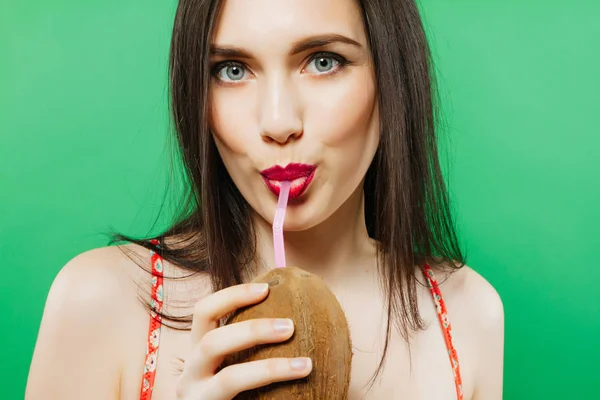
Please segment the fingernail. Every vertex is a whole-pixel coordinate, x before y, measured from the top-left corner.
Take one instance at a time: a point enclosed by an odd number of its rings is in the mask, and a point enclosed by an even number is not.
[[[301,370],[310,369],[312,366],[312,362],[310,358],[295,358],[290,361],[291,367],[292,369],[297,370]]]
[[[277,332],[282,333],[289,332],[293,327],[293,322],[289,319],[276,319],[274,322],[274,330]]]
[[[251,291],[254,293],[260,294],[265,292],[268,288],[268,284],[266,283],[254,283],[252,284],[251,285]]]

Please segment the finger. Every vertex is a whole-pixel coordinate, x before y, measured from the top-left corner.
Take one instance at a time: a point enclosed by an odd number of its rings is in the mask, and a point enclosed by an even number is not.
[[[241,392],[264,386],[272,383],[302,378],[308,375],[312,369],[312,363],[310,358],[299,357],[301,358],[273,358],[232,365],[225,368],[211,378],[209,384],[212,393],[219,394],[214,400],[220,400],[231,399]]]
[[[193,348],[207,332],[218,327],[218,321],[226,315],[242,307],[251,305],[263,300],[268,292],[268,285],[260,283],[251,283],[232,286],[221,290],[207,296],[196,303],[192,323],[191,333],[190,334]]]
[[[205,378],[213,375],[224,359],[228,355],[260,344],[275,343],[289,339],[292,335],[294,328],[292,320],[288,319],[276,319],[264,318],[262,319],[254,319],[220,327],[206,333],[199,343],[196,353],[188,366],[190,373],[198,378]]]

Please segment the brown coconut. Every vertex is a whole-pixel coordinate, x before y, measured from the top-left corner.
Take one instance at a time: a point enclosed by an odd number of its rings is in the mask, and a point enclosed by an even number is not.
[[[269,358],[286,357],[310,357],[313,364],[312,372],[305,378],[276,383],[253,390],[241,393],[234,399],[271,400],[346,400],[348,396],[352,355],[350,334],[345,314],[335,296],[321,278],[296,267],[275,268],[263,275],[256,278],[252,282],[269,283],[270,289],[267,299],[258,304],[238,310],[228,319],[227,324],[258,318],[289,318],[294,322],[295,330],[291,338],[284,342],[257,346],[231,355],[225,361],[222,366]]]

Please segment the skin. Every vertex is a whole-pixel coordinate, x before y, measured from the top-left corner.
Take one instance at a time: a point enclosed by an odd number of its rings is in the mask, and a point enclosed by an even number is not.
[[[214,47],[243,50],[248,56],[225,56],[219,51],[211,57],[216,72],[211,85],[211,126],[218,150],[230,175],[253,210],[261,260],[273,260],[271,229],[277,199],[266,187],[258,172],[275,164],[285,166],[289,161],[317,164],[317,174],[306,194],[289,205],[284,225],[287,263],[319,274],[335,293],[348,317],[354,348],[350,399],[456,399],[453,376],[440,326],[427,287],[419,286],[419,308],[427,328],[411,336],[411,357],[405,340],[393,332],[386,365],[380,378],[368,393],[365,386],[378,365],[385,336],[385,298],[378,281],[374,244],[368,237],[364,221],[361,183],[379,142],[378,113],[372,63],[358,7],[349,0],[227,0],[218,25]],[[149,290],[147,274],[115,246],[91,250],[74,258],[61,270],[50,290],[30,371],[26,399],[137,399],[139,395],[149,317],[136,297],[140,290],[147,296]],[[260,343],[283,341],[293,332],[275,333],[273,320],[259,320],[218,328],[218,318],[239,307],[261,301],[267,293],[252,293],[249,285],[240,285],[212,294],[207,276],[199,276],[190,281],[165,281],[166,312],[194,313],[193,330],[182,332],[163,327],[153,399],[230,399],[239,391],[278,380],[297,378],[310,373],[310,367],[294,371],[287,359],[266,361],[214,373],[223,356],[229,352]],[[503,307],[497,293],[487,281],[467,266],[450,276],[437,272],[449,313],[456,348],[459,355],[465,399],[501,399],[503,356]],[[335,34],[351,39],[355,44],[337,42],[293,53],[294,47],[312,38]],[[133,244],[126,246],[143,263],[149,263],[147,251]],[[190,308],[169,309],[169,300],[186,300]],[[175,265],[165,263],[165,274],[172,276],[184,273]],[[331,53],[344,57],[349,64],[338,63]],[[221,62],[232,61],[223,70]]]

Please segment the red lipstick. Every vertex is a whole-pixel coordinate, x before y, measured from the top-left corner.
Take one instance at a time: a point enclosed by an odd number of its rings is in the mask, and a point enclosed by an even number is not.
[[[261,171],[261,175],[267,186],[276,196],[279,196],[280,189],[282,181],[290,181],[290,187],[289,200],[300,197],[305,192],[312,181],[316,169],[315,165],[302,164],[298,163],[291,163],[284,167],[277,165]]]

